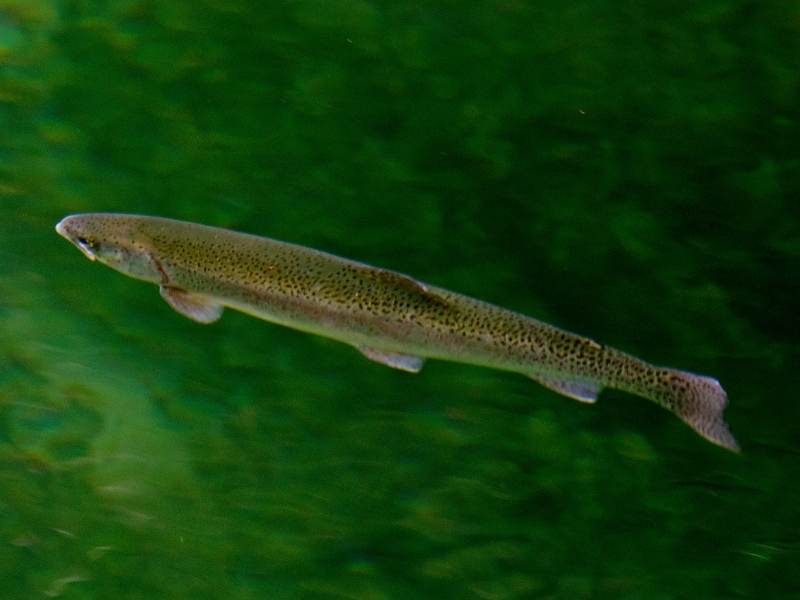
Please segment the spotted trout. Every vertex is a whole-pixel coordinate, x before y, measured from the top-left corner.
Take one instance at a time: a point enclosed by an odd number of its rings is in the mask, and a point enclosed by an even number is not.
[[[369,359],[407,372],[418,373],[426,358],[453,361],[520,373],[562,395],[585,402],[594,402],[602,388],[614,388],[646,398],[673,412],[707,440],[735,452],[740,448],[722,418],[728,396],[715,379],[673,369],[653,366],[628,354],[501,307],[417,281],[409,276],[294,244],[220,228],[150,216],[93,213],[67,216],[56,227],[56,231],[80,249],[83,254],[131,277],[159,285],[161,295],[174,310],[202,324],[218,320],[225,306],[265,320],[340,341],[353,346]]]

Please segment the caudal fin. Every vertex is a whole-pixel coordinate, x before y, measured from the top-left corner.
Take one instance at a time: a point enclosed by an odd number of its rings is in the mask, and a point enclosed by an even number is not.
[[[723,411],[728,402],[727,395],[717,380],[712,378],[681,371],[667,370],[663,382],[664,386],[657,401],[676,414],[702,436],[711,442],[738,453],[741,449],[723,419]]]

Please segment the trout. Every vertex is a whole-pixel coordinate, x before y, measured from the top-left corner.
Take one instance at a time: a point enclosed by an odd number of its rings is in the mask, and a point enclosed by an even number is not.
[[[426,358],[453,361],[519,373],[558,393],[591,404],[603,388],[614,388],[648,399],[674,413],[705,439],[729,450],[739,451],[739,446],[722,418],[728,395],[714,378],[649,364],[633,356],[518,313],[425,283],[400,273],[363,264],[303,246],[230,230],[158,217],[119,214],[91,213],[68,216],[56,225],[57,232],[80,249],[83,254],[129,276],[158,285],[162,297],[177,312],[200,323],[215,322],[226,306],[264,320],[347,343],[371,360],[412,373],[420,371]]]

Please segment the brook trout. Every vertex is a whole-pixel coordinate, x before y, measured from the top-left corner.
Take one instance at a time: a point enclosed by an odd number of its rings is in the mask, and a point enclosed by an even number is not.
[[[348,343],[370,359],[414,374],[420,370],[426,358],[448,360],[521,373],[561,395],[585,402],[594,402],[602,388],[611,387],[644,397],[675,413],[705,439],[735,452],[740,448],[722,418],[728,395],[714,378],[651,365],[630,355],[509,310],[421,282],[403,274],[371,266],[298,245],[230,230],[157,217],[95,213],[68,216],[58,223],[56,231],[79,248],[91,260],[96,260],[129,276],[159,285],[161,295],[174,310],[202,324],[217,320],[226,306],[265,320]]]

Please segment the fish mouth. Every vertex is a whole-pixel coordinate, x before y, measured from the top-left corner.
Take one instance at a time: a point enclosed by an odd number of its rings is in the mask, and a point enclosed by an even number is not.
[[[93,251],[89,242],[84,237],[76,236],[68,229],[68,222],[72,217],[65,217],[55,227],[56,231],[63,237],[72,243],[88,258],[92,261],[96,261],[97,257]]]
[[[84,255],[92,261],[95,261],[97,257],[92,250],[88,242],[84,239],[79,237],[72,241]]]

